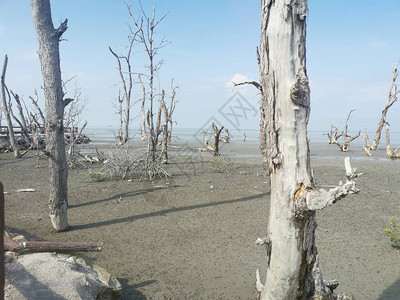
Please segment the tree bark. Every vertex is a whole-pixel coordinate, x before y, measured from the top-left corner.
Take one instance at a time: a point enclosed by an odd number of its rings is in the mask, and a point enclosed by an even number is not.
[[[13,150],[15,159],[20,157],[20,155],[19,148],[17,144],[15,139],[13,127],[10,114],[10,109],[7,104],[6,97],[6,93],[5,78],[8,61],[8,57],[6,54],[5,58],[2,72],[1,77],[1,88],[2,106],[2,110],[6,119],[8,129],[8,133],[10,141],[11,146]]]
[[[68,193],[67,186],[68,171],[66,161],[63,118],[65,104],[63,98],[60,63],[59,48],[59,42],[63,33],[67,30],[67,19],[55,30],[51,17],[50,0],[31,0],[32,14],[39,44],[39,55],[44,85],[46,120],[46,147],[49,154],[50,186],[50,193],[49,202],[51,223],[56,231],[64,231],[68,229],[67,212],[67,197]]]
[[[270,214],[267,235],[260,243],[267,245],[267,271],[265,285],[261,284],[258,271],[256,285],[260,299],[332,299],[332,293],[322,280],[314,238],[317,225],[315,219],[315,210],[323,208],[350,192],[355,192],[351,168],[347,170],[350,164],[346,162],[346,169],[349,173],[349,182],[329,191],[316,191],[311,169],[307,130],[310,108],[310,92],[306,66],[306,49],[305,45],[306,35],[307,0],[289,0],[285,1],[261,0],[262,18],[260,49],[258,53],[261,89],[261,116],[260,145],[270,178],[271,189],[270,202]]]

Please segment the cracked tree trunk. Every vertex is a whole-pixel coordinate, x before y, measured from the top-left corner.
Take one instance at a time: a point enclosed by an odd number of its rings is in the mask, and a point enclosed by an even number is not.
[[[67,182],[68,172],[66,160],[63,119],[65,105],[63,99],[59,50],[59,42],[63,33],[67,30],[67,19],[62,23],[59,28],[55,29],[51,17],[50,0],[31,0],[32,14],[39,44],[39,56],[40,60],[44,86],[46,118],[46,145],[49,161],[50,185],[50,192],[49,203],[51,223],[56,231],[64,231],[68,229],[67,212]]]
[[[266,238],[262,240],[267,246],[267,271],[265,285],[261,284],[258,271],[256,285],[260,299],[333,299],[332,292],[322,280],[314,237],[316,228],[315,211],[333,203],[352,189],[353,185],[342,185],[330,191],[316,192],[311,170],[307,130],[310,108],[310,93],[306,67],[306,32],[307,0],[291,0],[285,1],[261,0],[262,15],[261,40],[258,56],[262,90],[261,105],[261,118],[260,145],[270,177],[271,188],[269,225]],[[319,204],[309,202],[305,203],[305,199],[312,199]]]

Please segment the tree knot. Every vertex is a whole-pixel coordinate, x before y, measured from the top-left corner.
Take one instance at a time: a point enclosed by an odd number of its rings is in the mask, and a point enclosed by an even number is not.
[[[310,93],[309,82],[307,77],[303,68],[302,69],[301,68],[296,76],[296,82],[292,85],[290,94],[293,102],[298,105],[308,108],[310,107]]]

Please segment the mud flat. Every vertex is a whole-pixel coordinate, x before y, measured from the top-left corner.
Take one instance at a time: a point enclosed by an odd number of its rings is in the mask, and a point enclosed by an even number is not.
[[[269,189],[257,143],[238,142],[222,146],[222,156],[216,159],[206,153],[180,148],[173,149],[170,164],[165,167],[174,177],[153,181],[92,181],[86,169],[74,169],[69,171],[69,215],[70,231],[63,233],[53,233],[48,216],[48,181],[47,162],[41,159],[39,169],[33,152],[16,161],[11,154],[0,154],[0,177],[5,189],[6,226],[9,231],[22,234],[33,239],[60,241],[101,241],[105,244],[101,252],[77,254],[88,262],[105,268],[120,281],[124,289],[124,299],[255,299],[254,279],[257,267],[263,275],[265,259],[263,247],[257,247],[254,242],[266,232],[269,204]],[[322,188],[334,187],[344,176],[343,156],[352,156],[352,165],[364,174],[356,181],[361,193],[347,197],[335,205],[317,213],[317,242],[324,279],[339,279],[338,292],[344,291],[358,299],[400,299],[400,252],[391,246],[383,231],[392,216],[400,217],[400,204],[399,179],[400,161],[388,161],[380,149],[373,158],[368,158],[359,150],[351,150],[348,154],[341,153],[332,145],[317,144],[311,146],[312,163],[317,183]],[[17,193],[18,189],[33,188],[35,192]],[[91,169],[99,170],[101,165],[92,164]]]

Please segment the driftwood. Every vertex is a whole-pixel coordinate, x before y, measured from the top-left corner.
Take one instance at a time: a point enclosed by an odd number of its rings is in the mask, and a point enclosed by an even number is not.
[[[11,251],[19,253],[24,252],[32,252],[30,253],[39,252],[52,252],[67,253],[71,252],[94,251],[101,251],[103,244],[102,242],[57,242],[35,241],[24,241],[19,243],[14,240],[6,235],[4,235],[4,250]]]
[[[400,91],[398,89],[398,84],[396,84],[396,82],[398,74],[398,69],[400,62],[399,63],[394,69],[391,84],[388,95],[388,98],[384,108],[382,111],[381,119],[380,120],[378,126],[373,143],[371,147],[371,150],[376,150],[380,141],[381,133],[382,130],[384,125],[387,124],[386,116],[389,108],[399,99],[397,97]]]
[[[352,136],[348,135],[347,128],[348,130],[348,122],[351,115],[351,113],[356,109],[352,109],[349,113],[345,122],[343,130],[339,133],[339,128],[335,125],[331,125],[331,128],[329,133],[327,134],[328,138],[328,143],[337,145],[341,151],[346,152],[348,151],[350,143],[361,135],[361,129],[356,135]],[[341,139],[342,137],[343,142],[339,142],[340,137]]]

